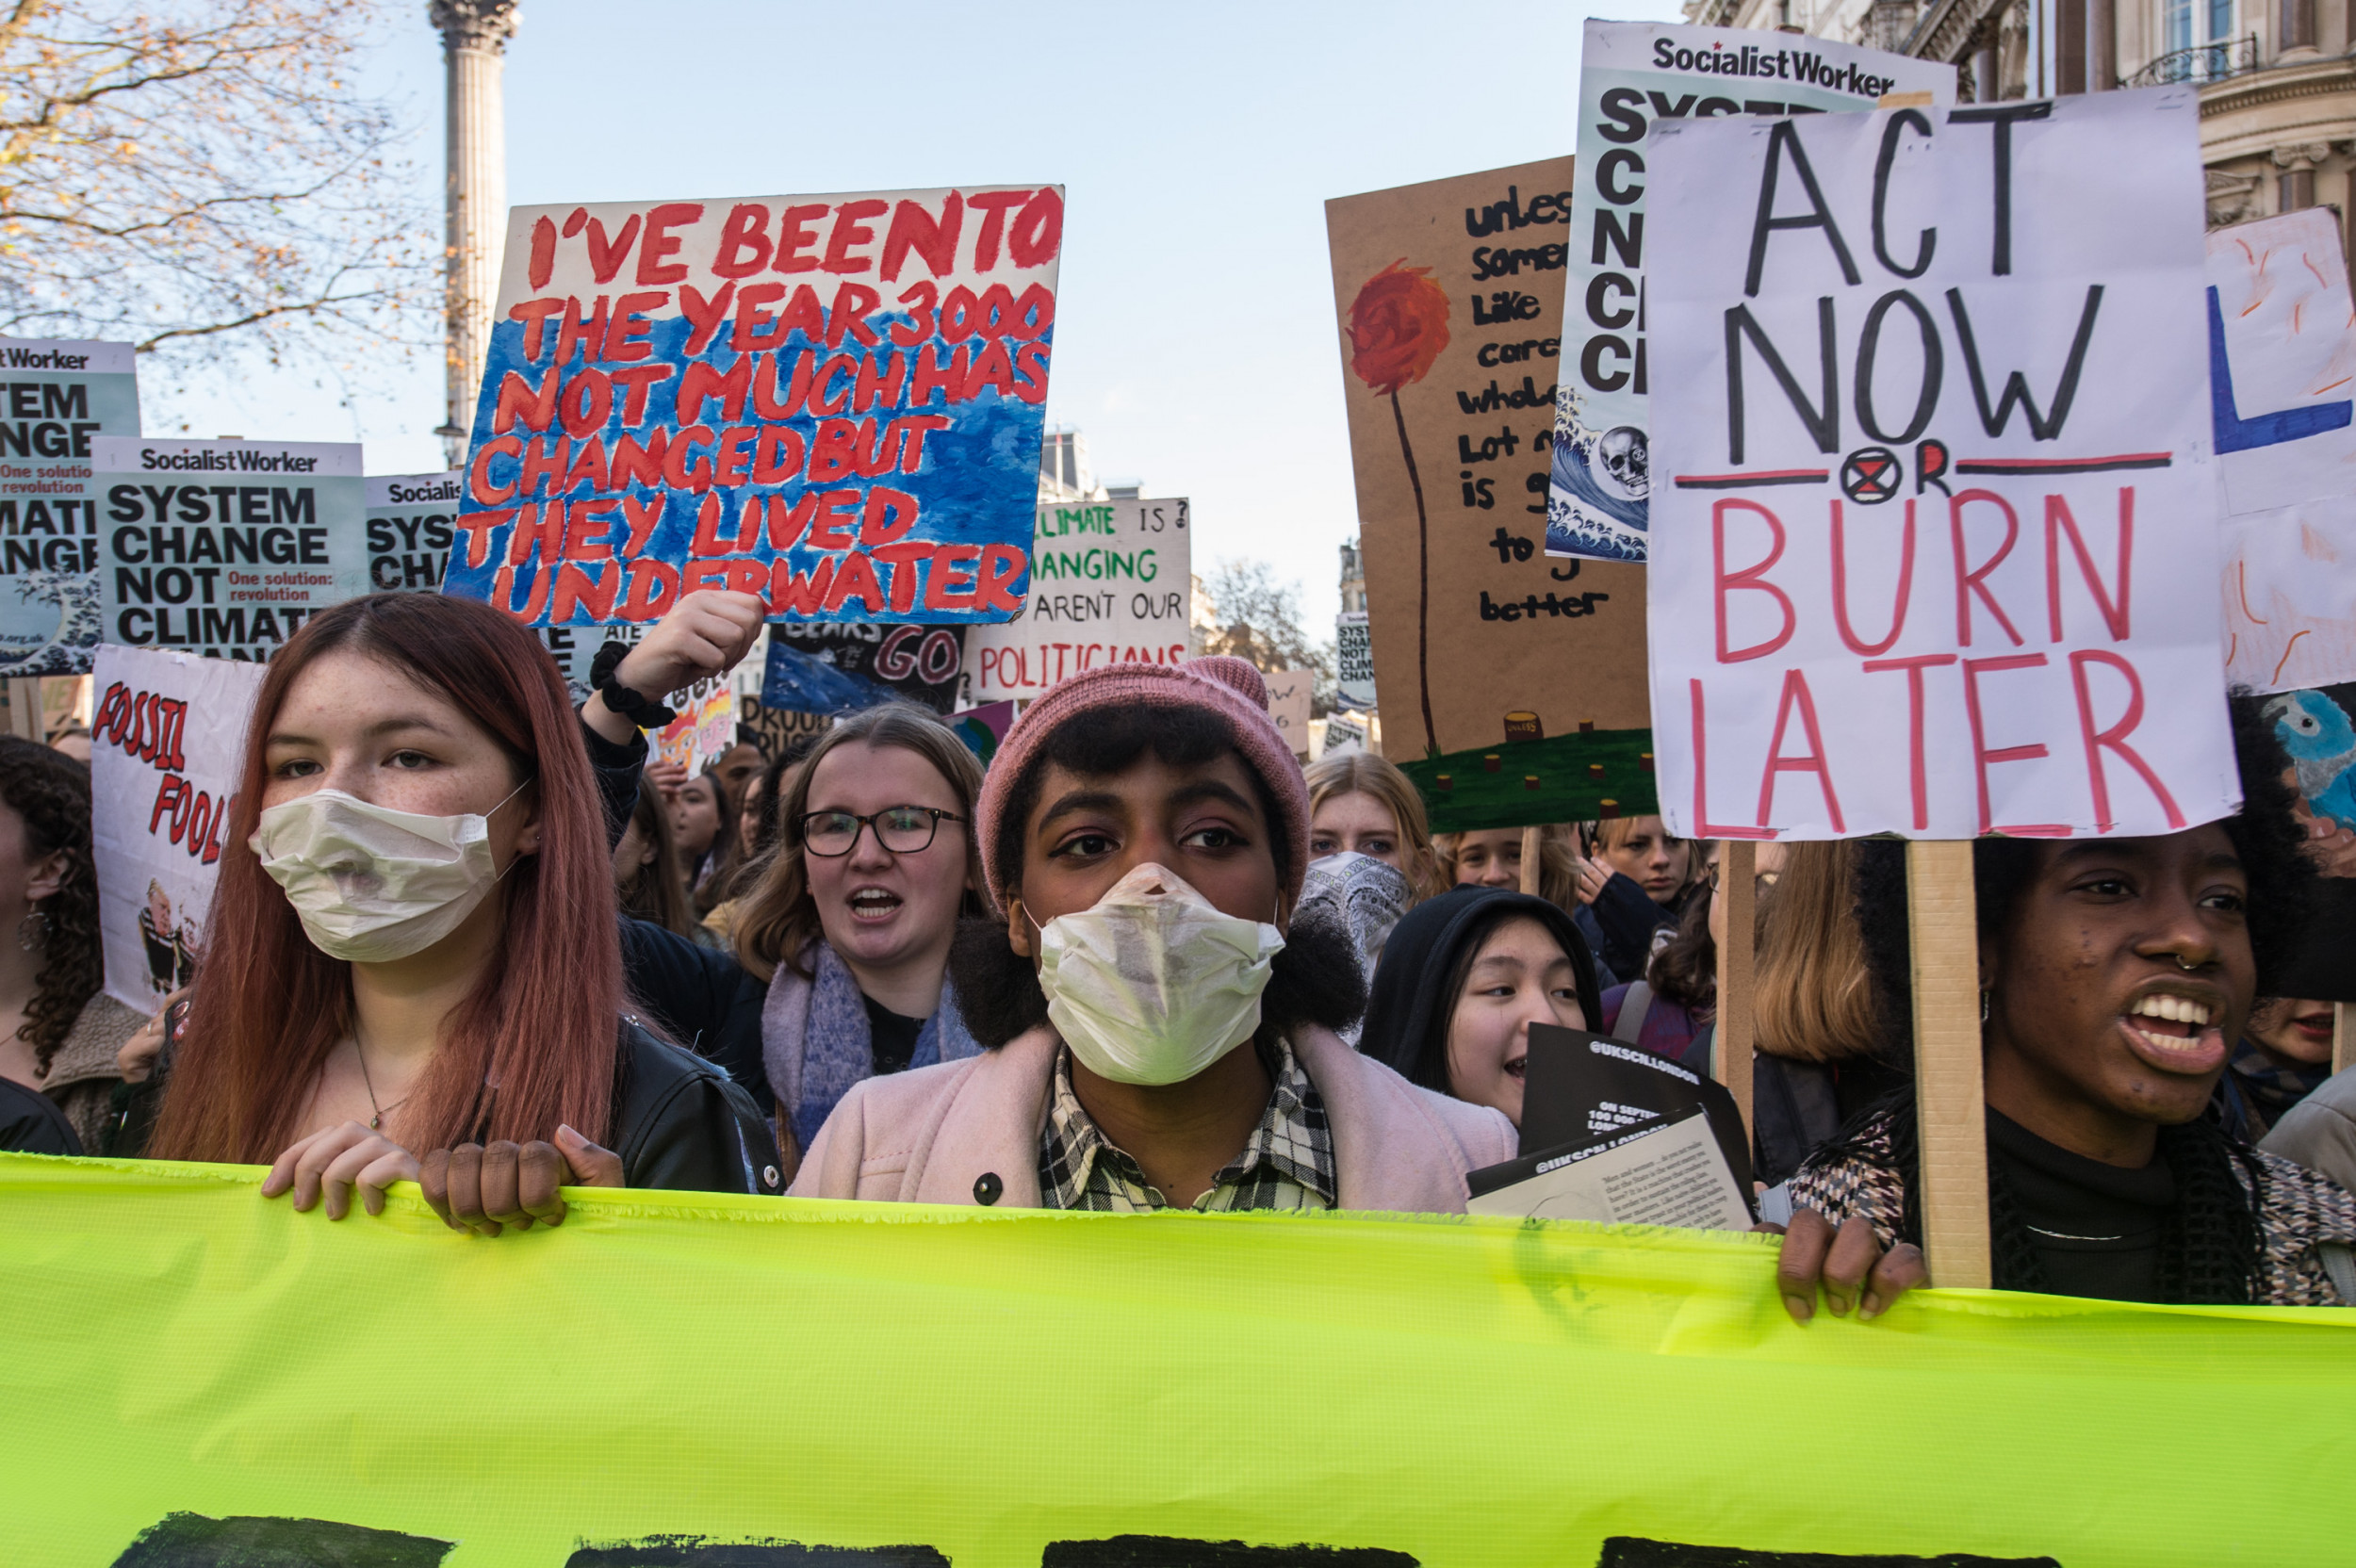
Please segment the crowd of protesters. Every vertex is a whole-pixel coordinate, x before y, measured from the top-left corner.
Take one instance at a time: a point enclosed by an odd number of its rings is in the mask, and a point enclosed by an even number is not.
[[[626,1185],[836,1199],[1081,1209],[1464,1211],[1468,1172],[1515,1157],[1531,1024],[1588,1029],[1707,1072],[1714,1066],[1717,952],[1728,940],[1720,845],[1676,839],[1655,816],[1436,835],[1400,771],[1364,752],[1299,766],[1251,665],[1229,657],[1087,671],[1028,705],[988,767],[931,711],[896,703],[852,714],[794,752],[738,743],[700,775],[650,765],[644,732],[673,694],[733,667],[761,631],[759,598],[691,595],[615,662],[580,708],[533,636],[485,605],[437,596],[374,595],[313,616],[272,662],[257,696],[198,979],[148,1019],[103,993],[88,766],[66,748],[0,741],[0,1148],[270,1165],[262,1194],[337,1219],[413,1180],[451,1227],[484,1235],[563,1221],[562,1185]],[[1990,1225],[1997,1286],[2130,1300],[2356,1305],[2356,1072],[2331,1078],[2332,1005],[2271,993],[2316,875],[2272,735],[2252,709],[2238,725],[2241,813],[2166,837],[1975,844]],[[1862,841],[1761,846],[1755,874],[1754,1174],[1790,1200],[1777,1284],[1791,1314],[1879,1312],[1923,1277],[1902,845]]]

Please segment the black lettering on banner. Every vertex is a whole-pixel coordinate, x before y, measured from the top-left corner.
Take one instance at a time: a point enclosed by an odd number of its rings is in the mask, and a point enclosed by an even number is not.
[[[1881,297],[1869,311],[1860,337],[1855,379],[1855,405],[1860,427],[1876,440],[1896,444],[1911,442],[1927,427],[1937,408],[1943,374],[1943,352],[1936,323],[1927,308],[1908,291],[1900,288]],[[1881,429],[1873,408],[1873,376],[1882,325],[1890,307],[1902,303],[1915,316],[1924,361],[1916,404],[1908,422],[1900,433]]]
[[[1822,227],[1847,283],[1854,286],[1861,282],[1860,276],[1807,158],[1792,121],[1780,119],[1772,125],[1755,220],[1744,293],[1755,298],[1759,290],[1768,237],[1771,231]],[[1787,152],[1811,204],[1808,214],[1785,218],[1773,217],[1781,157]]]
[[[1634,145],[1642,142],[1646,129],[1646,120],[1638,109],[1644,100],[1641,90],[1626,87],[1609,89],[1602,96],[1598,105],[1605,121],[1597,126],[1597,133],[1604,140],[1620,145]]]
[[[1991,272],[2001,277],[2011,272],[2011,130],[2015,122],[2049,119],[2053,106],[2050,100],[1955,110],[1948,114],[1948,123],[1990,123],[1993,127],[1992,165],[1993,184],[1993,204]]]
[[[1644,164],[1640,155],[1626,148],[1616,148],[1604,154],[1597,161],[1596,175],[1598,192],[1606,202],[1618,205],[1631,204],[1642,196],[1644,188],[1640,185],[1630,187],[1623,183],[1625,175],[1644,173]]]
[[[1988,436],[2002,435],[2016,400],[2023,409],[2034,439],[2041,442],[2057,438],[2070,411],[2104,286],[2090,284],[2076,334],[2053,397],[2050,415],[2041,418],[2021,370],[2010,371],[1997,404],[1991,409],[1974,335],[1959,289],[1950,288],[1946,293],[1981,419]]]
[[[217,1518],[177,1511],[143,1532],[114,1560],[114,1568],[242,1568],[255,1564],[366,1564],[369,1568],[437,1568],[456,1543],[322,1520],[237,1516]]]
[[[1093,1541],[1061,1541],[1050,1543],[1041,1553],[1040,1568],[1418,1568],[1417,1560],[1405,1553],[1377,1548],[1340,1548],[1315,1544],[1256,1545],[1235,1541],[1217,1542],[1143,1535],[1126,1535]]]
[[[1789,368],[1744,304],[1731,307],[1726,315],[1729,462],[1738,466],[1743,462],[1745,413],[1742,367],[1742,339],[1748,337],[1822,452],[1830,453],[1840,450],[1840,436],[1834,301],[1829,295],[1819,298],[1821,402],[1812,405]]]
[[[1632,270],[1640,270],[1644,215],[1640,212],[1625,214],[1600,207],[1596,209],[1591,265],[1600,267],[1607,264],[1607,246],[1617,254],[1617,265]],[[1628,220],[1624,229],[1622,223],[1623,216]]]
[[[1898,136],[1911,124],[1925,139],[1933,135],[1930,122],[1916,109],[1904,109],[1895,113],[1886,126],[1875,167],[1872,198],[1872,232],[1874,253],[1878,261],[1894,275],[1911,279],[1927,270],[1935,252],[1936,229],[1922,230],[1916,258],[1911,267],[1901,267],[1889,253],[1886,237],[1886,206],[1890,175],[1898,148]]]
[[[1895,1554],[1838,1554],[1799,1551],[1771,1551],[1736,1547],[1693,1545],[1626,1537],[1607,1538],[1595,1568],[2062,1568],[2052,1556],[1999,1559],[1966,1553],[1943,1554],[1935,1558]]]
[[[565,1568],[950,1568],[950,1559],[934,1547],[917,1544],[855,1548],[776,1541],[717,1542],[696,1537],[655,1537],[630,1542],[585,1544],[565,1559]]]

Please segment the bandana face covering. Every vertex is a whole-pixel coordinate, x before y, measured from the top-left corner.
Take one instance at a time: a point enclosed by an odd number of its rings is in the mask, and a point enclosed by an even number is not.
[[[1039,978],[1050,1019],[1077,1059],[1101,1077],[1127,1084],[1164,1086],[1190,1079],[1252,1036],[1260,1021],[1260,999],[1284,939],[1274,925],[1226,915],[1167,869],[1149,863],[1127,874],[1090,908],[1058,917],[1039,928]]]
[[[385,808],[335,789],[322,790],[263,810],[250,845],[294,906],[312,943],[333,957],[356,962],[386,962],[413,956],[445,938],[472,913],[499,879],[488,841],[488,814],[420,815]],[[495,807],[494,813],[519,794],[529,779]]]

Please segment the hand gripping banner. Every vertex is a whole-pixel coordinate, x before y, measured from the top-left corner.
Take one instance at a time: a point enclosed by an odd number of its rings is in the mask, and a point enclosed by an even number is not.
[[[2047,1563],[2087,1568],[2347,1561],[2347,1478],[2356,1468],[2356,1312],[2323,1309],[2159,1309],[1981,1292],[1923,1292],[1876,1322],[1790,1323],[1775,1297],[1770,1238],[1481,1219],[1072,1215],[583,1190],[562,1227],[484,1240],[452,1234],[404,1187],[383,1217],[331,1223],[257,1196],[258,1169],[0,1157],[0,1282],[12,1340],[0,1370],[9,1456],[0,1467],[0,1560],[14,1568],[286,1564],[550,1568],[638,1564],[1005,1568],[1392,1568]]]

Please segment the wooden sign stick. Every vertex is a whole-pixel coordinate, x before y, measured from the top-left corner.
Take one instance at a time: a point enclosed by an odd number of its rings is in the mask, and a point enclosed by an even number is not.
[[[1724,901],[1726,940],[1718,946],[1713,1072],[1734,1098],[1747,1130],[1753,1128],[1753,1088],[1756,841],[1729,839],[1721,847],[1717,898]]]
[[[1906,846],[1914,1044],[1919,1129],[1919,1177],[1924,1249],[1933,1285],[1953,1288],[1988,1288],[1992,1279],[1972,847],[1969,841],[1914,841]]]
[[[2336,1074],[2346,1070],[2351,1063],[2351,1057],[2356,1055],[2356,1050],[2351,1049],[2356,1043],[2350,1040],[2351,1025],[2356,1023],[2356,1020],[2351,1020],[2351,1009],[2356,1007],[2356,1004],[2335,1003],[2334,1007],[2334,1026],[2331,1060],[2331,1071]]]
[[[1522,828],[1519,891],[1533,896],[1541,896],[1542,879],[1543,826],[1527,825]]]

